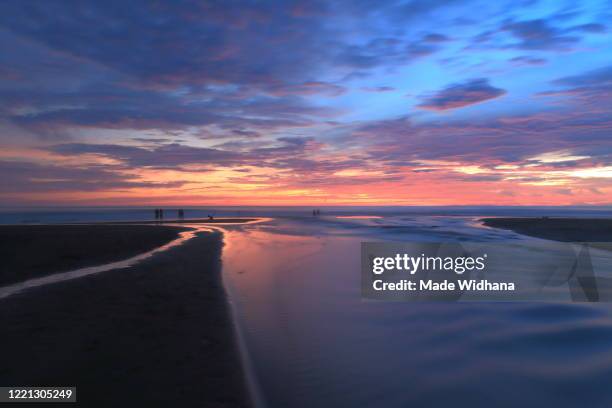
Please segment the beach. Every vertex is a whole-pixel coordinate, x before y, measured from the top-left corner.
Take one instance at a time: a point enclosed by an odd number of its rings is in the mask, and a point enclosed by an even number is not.
[[[283,217],[250,225],[220,226],[230,218],[215,219],[224,232],[198,232],[195,237],[147,258],[133,266],[29,289],[0,300],[0,324],[4,326],[0,383],[22,385],[76,385],[78,400],[88,406],[184,406],[240,407],[262,402],[268,406],[308,407],[364,406],[376,401],[385,406],[443,406],[457,400],[466,400],[474,406],[518,406],[530,401],[561,407],[574,407],[586,398],[590,404],[611,402],[599,387],[611,372],[591,364],[608,354],[612,331],[606,322],[612,313],[605,305],[554,303],[445,304],[386,302],[362,302],[358,278],[360,243],[371,240],[444,242],[458,240],[511,244],[524,274],[538,271],[537,239],[527,236],[518,237],[507,225],[530,227],[530,234],[548,234],[556,228],[565,231],[565,240],[606,239],[606,220],[574,217],[548,219],[496,218],[490,224],[485,214],[478,217],[394,216],[337,218]],[[564,363],[578,368],[584,380],[572,387],[572,396],[558,395],[557,389],[575,381],[570,371],[558,370],[552,375],[537,374],[538,368]],[[206,227],[207,220],[185,220],[185,225],[120,225],[126,228],[177,229]],[[440,377],[439,366],[448,363],[448,355],[457,356],[452,362],[454,374]],[[582,332],[580,351],[576,349],[572,333]],[[593,257],[595,268],[606,269],[606,260]],[[84,235],[91,234],[93,225],[81,225]],[[507,382],[521,392],[508,394]],[[458,376],[464,379],[461,390],[455,386]],[[249,393],[245,384],[245,371],[249,372]],[[236,219],[229,223],[249,222],[251,218]],[[240,332],[240,354],[235,333]],[[221,258],[223,263],[223,285],[220,274]],[[482,228],[482,221],[495,228]]]
[[[515,218],[485,218],[481,220],[486,226],[510,230],[524,235],[557,241],[568,242],[608,242],[612,241],[612,219],[596,218],[550,218],[546,217],[520,218]],[[611,246],[606,245],[607,249]]]
[[[153,224],[157,225],[176,224],[236,224],[252,222],[257,220],[257,218],[217,218],[207,219],[209,218],[201,219],[166,219],[158,221],[149,220],[145,221],[139,221],[138,224],[144,224],[148,225]],[[113,221],[111,222],[107,222],[104,224],[134,224],[134,221]]]
[[[246,407],[249,402],[229,308],[220,276],[222,235],[216,232],[201,232],[181,245],[159,253],[131,267],[35,288],[0,300],[0,323],[3,327],[0,374],[2,385],[40,385],[77,386],[77,400],[84,406],[181,406]],[[132,226],[89,225],[71,226],[2,227],[3,238],[22,231],[25,237],[36,229],[37,240],[29,241],[23,237],[10,247],[16,254],[6,271],[14,268],[31,276],[41,274],[46,264],[57,270],[117,260],[158,246],[175,238],[182,228],[159,226]],[[62,263],[66,257],[54,252],[67,242],[79,256]],[[51,240],[40,238],[46,234],[59,242],[53,250]]]
[[[138,254],[152,250],[178,237],[180,232],[188,229],[174,226],[130,225],[8,225],[0,226],[0,257],[3,261],[0,267],[0,286],[58,272],[107,263],[129,258]]]

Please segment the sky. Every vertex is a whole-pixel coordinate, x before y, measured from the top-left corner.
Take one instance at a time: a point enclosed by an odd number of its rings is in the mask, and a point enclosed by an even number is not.
[[[518,0],[482,1],[432,0],[388,1],[373,0],[337,1],[89,1],[3,0],[0,4],[0,205],[612,205],[612,13],[611,1]]]

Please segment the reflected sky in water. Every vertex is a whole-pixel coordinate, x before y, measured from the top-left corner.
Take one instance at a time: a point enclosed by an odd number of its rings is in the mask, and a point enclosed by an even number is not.
[[[521,236],[512,232],[482,227],[473,217],[429,216],[386,216],[382,218],[342,219],[334,217],[306,218],[279,218],[262,224],[226,227],[223,259],[224,279],[229,292],[252,371],[264,405],[292,407],[384,406],[388,407],[429,406],[513,407],[520,406],[610,406],[612,402],[612,308],[605,304],[536,303],[404,303],[363,301],[360,294],[360,242],[365,241],[452,241],[507,242],[521,249],[543,240]],[[518,256],[529,256],[526,248]]]

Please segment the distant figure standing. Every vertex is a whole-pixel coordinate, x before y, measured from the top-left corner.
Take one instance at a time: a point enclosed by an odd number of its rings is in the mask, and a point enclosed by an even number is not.
[[[160,214],[159,216],[160,220],[163,220],[164,216],[164,211],[163,209],[159,209],[159,214]]]
[[[209,220],[213,220],[214,219],[213,215],[209,214],[208,217]]]
[[[159,220],[160,216],[159,209],[155,209],[154,212],[155,216],[155,220]]]
[[[179,209],[178,211],[178,215],[179,219],[184,219],[184,211],[183,209]]]

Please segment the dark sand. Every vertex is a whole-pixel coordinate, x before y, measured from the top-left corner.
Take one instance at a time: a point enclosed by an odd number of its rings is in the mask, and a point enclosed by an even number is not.
[[[612,219],[592,219],[570,218],[486,218],[481,220],[486,226],[511,230],[521,234],[546,239],[565,242],[612,242]]]
[[[151,250],[177,238],[180,232],[187,229],[175,226],[128,225],[12,225],[0,226],[0,286],[25,280],[34,277],[122,260]]]
[[[0,323],[2,330],[0,353],[0,385],[38,385],[77,386],[78,405],[90,407],[240,407],[249,405],[232,323],[220,276],[221,235],[217,233],[201,233],[184,244],[161,253],[133,267],[32,289],[0,301]]]

